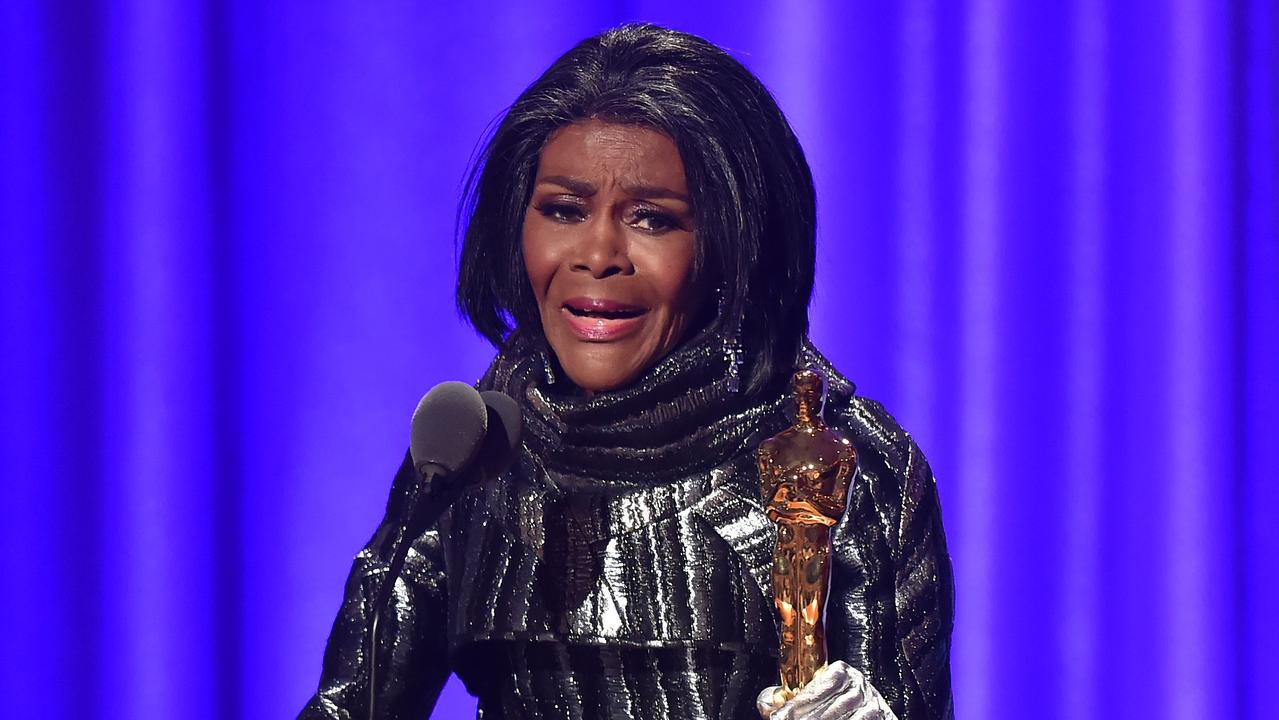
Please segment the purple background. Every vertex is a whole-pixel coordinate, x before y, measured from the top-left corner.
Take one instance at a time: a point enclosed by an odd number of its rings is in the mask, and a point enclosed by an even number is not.
[[[1279,489],[1279,285],[1276,15],[1271,2],[1104,3],[904,2],[879,10],[842,3],[539,2],[527,4],[134,2],[0,4],[0,478],[0,598],[0,697],[9,718],[274,718],[294,716],[311,692],[351,558],[373,530],[407,439],[408,417],[422,391],[443,379],[476,379],[492,354],[453,311],[454,215],[465,167],[486,127],[536,74],[580,38],[625,20],[646,19],[702,34],[736,53],[775,93],[802,138],[817,179],[821,227],[813,335],[842,370],[895,413],[928,453],[939,481],[958,584],[953,669],[960,718],[1272,717],[1279,642]],[[436,717],[467,716],[474,704],[453,684]]]

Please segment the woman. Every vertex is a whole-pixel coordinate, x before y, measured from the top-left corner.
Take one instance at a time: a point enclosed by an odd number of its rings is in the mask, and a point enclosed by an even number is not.
[[[515,102],[494,134],[471,178],[458,287],[459,307],[500,351],[479,386],[506,392],[523,407],[525,440],[512,470],[465,493],[435,529],[419,538],[379,628],[378,708],[388,717],[424,717],[451,671],[477,696],[483,718],[746,718],[773,712],[777,639],[769,578],[774,533],[761,508],[754,450],[788,424],[788,382],[798,367],[816,367],[829,379],[826,419],[855,441],[860,461],[846,516],[836,529],[827,640],[836,663],[773,717],[887,716],[884,701],[901,720],[948,717],[952,586],[933,479],[916,446],[877,403],[861,398],[805,338],[815,259],[815,202],[810,170],[787,122],[760,81],[724,52],[700,38],[648,25],[629,25],[584,41],[564,55]],[[386,521],[356,560],[326,653],[322,682],[303,717],[363,717],[368,693],[364,651],[369,623],[368,602],[385,572],[398,498],[413,475],[407,462],[397,477]]]

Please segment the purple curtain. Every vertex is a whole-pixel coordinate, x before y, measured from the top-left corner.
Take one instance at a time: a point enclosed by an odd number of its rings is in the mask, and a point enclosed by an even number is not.
[[[1279,485],[1279,442],[1279,265],[1276,10],[1271,2],[1104,3],[904,2],[880,9],[839,2],[457,3],[121,2],[0,3],[0,469],[3,515],[0,525],[0,694],[10,718],[291,718],[310,695],[351,558],[373,530],[407,439],[408,417],[422,391],[445,379],[475,380],[492,351],[460,322],[451,302],[459,183],[485,129],[542,69],[579,39],[626,20],[650,20],[701,34],[731,50],[772,88],[803,141],[818,182],[820,231],[813,337],[865,394],[882,400],[927,451],[939,480],[958,586],[953,665],[957,713],[963,718],[1272,717],[1264,686],[1279,673]],[[454,682],[436,716],[466,716],[474,704]]]

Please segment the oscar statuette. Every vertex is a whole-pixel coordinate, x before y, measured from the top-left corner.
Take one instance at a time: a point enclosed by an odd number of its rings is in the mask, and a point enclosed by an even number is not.
[[[795,424],[762,443],[757,452],[763,500],[769,517],[778,527],[772,574],[774,598],[780,622],[780,671],[783,700],[794,696],[827,662],[824,615],[831,570],[831,532],[847,508],[849,490],[856,467],[856,453],[850,440],[825,424],[822,415],[824,380],[816,371],[805,369],[794,374],[793,393],[797,418]]]

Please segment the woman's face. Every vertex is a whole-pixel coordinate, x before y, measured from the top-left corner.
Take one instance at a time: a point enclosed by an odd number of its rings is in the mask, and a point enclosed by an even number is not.
[[[695,231],[682,160],[671,138],[648,128],[589,120],[569,125],[554,134],[543,150],[534,187],[523,225],[522,245],[526,271],[538,304],[544,333],[567,377],[588,392],[616,389],[630,383],[678,344],[703,307],[704,293],[691,281],[695,249]]]

